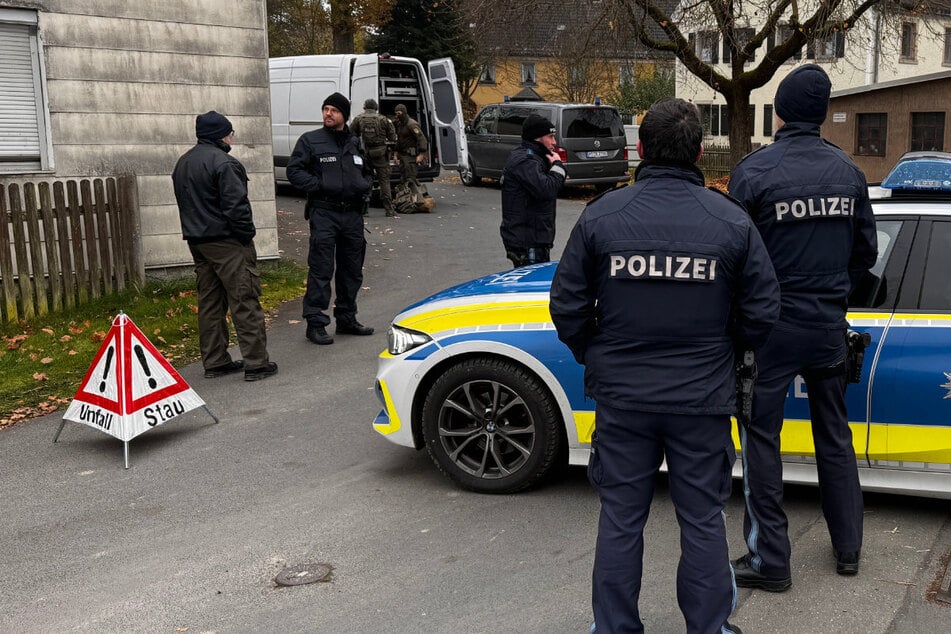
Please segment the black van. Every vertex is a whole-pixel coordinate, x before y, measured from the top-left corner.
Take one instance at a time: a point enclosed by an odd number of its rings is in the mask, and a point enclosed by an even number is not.
[[[508,102],[484,106],[466,129],[469,157],[467,170],[459,173],[465,186],[479,186],[483,177],[499,178],[511,151],[520,146],[522,124],[529,114],[541,115],[555,124],[557,148],[567,172],[566,185],[594,185],[600,188],[612,188],[618,183],[628,182],[630,178],[625,132],[622,120],[616,108],[612,106],[527,101],[523,102]]]

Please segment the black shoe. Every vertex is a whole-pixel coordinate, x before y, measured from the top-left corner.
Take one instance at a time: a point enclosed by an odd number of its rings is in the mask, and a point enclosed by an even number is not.
[[[308,326],[306,332],[306,338],[313,343],[320,345],[328,345],[334,342],[333,337],[329,335],[324,326]]]
[[[348,323],[342,323],[338,322],[336,328],[336,334],[344,334],[362,336],[372,335],[374,333],[374,329],[363,325],[355,321]]]
[[[838,551],[834,551],[836,559],[836,574],[849,576],[857,574],[859,569],[860,551],[852,551],[840,553]]]
[[[230,361],[229,363],[215,367],[206,369],[204,372],[204,378],[217,378],[240,371],[244,368],[244,362],[240,360],[238,361]]]
[[[791,587],[791,577],[789,576],[783,578],[773,577],[769,577],[755,571],[751,564],[751,555],[748,554],[732,562],[735,577],[736,585],[740,587],[761,589],[771,592],[783,592],[787,590]]]
[[[265,365],[258,368],[245,370],[244,379],[246,381],[258,381],[272,376],[278,373],[278,365],[274,362],[269,362]]]
[[[722,631],[728,631],[733,633],[731,634],[743,634],[742,630],[738,627],[728,622],[726,622]]]

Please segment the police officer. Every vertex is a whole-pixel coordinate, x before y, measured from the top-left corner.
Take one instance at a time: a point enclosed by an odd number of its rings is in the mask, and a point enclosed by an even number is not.
[[[735,406],[734,347],[758,348],[779,314],[779,287],[757,229],[739,205],[721,193],[703,188],[704,176],[694,165],[701,153],[702,130],[696,106],[678,98],[655,102],[641,123],[638,151],[643,160],[636,172],[636,185],[607,193],[588,204],[571,233],[552,283],[550,311],[559,336],[585,368],[585,392],[596,401],[596,419],[588,475],[602,502],[593,575],[594,632],[599,633],[643,632],[638,606],[642,570],[643,536],[658,470],[666,457],[670,491],[680,525],[682,552],[677,577],[677,595],[688,633],[740,632],[727,622],[735,603],[723,512],[730,489],[734,454],[730,418]]]
[[[399,156],[401,171],[401,185],[408,187],[413,197],[414,203],[421,202],[418,174],[419,166],[427,159],[429,146],[428,142],[417,121],[408,116],[407,107],[403,104],[399,104],[395,107],[397,138],[397,149]]]
[[[332,281],[336,262],[335,304],[333,309],[337,334],[372,335],[373,329],[357,322],[356,296],[363,281],[362,270],[366,248],[362,212],[365,199],[372,187],[372,176],[360,152],[359,141],[345,124],[350,112],[350,103],[343,95],[335,92],[327,97],[322,105],[323,128],[304,133],[297,142],[286,169],[289,182],[307,194],[305,217],[309,222],[310,232],[307,285],[303,302],[303,318],[307,321],[306,338],[317,345],[333,344],[334,339],[325,330],[330,321],[325,312],[330,302]]]
[[[389,118],[377,112],[377,102],[372,98],[366,100],[364,104],[364,112],[354,118],[350,125],[351,131],[362,140],[364,149],[372,164],[378,183],[381,201],[387,217],[393,217],[397,215],[394,209],[391,190],[390,178],[391,172],[390,153],[389,149],[395,146],[397,138],[395,128]]]
[[[746,206],[763,238],[781,285],[781,317],[757,358],[758,370],[750,425],[741,431],[746,507],[744,532],[749,552],[734,562],[737,585],[779,592],[791,586],[790,549],[787,518],[782,507],[782,467],[779,442],[786,396],[794,376],[801,375],[807,386],[823,512],[830,532],[838,574],[857,574],[862,541],[863,503],[845,404],[847,378],[845,370],[847,297],[853,284],[875,263],[877,254],[876,233],[864,175],[845,153],[820,137],[820,126],[826,117],[832,82],[820,67],[811,63],[794,70],[779,84],[774,101],[776,124],[775,142],[748,155],[736,167],[730,179],[730,193]]]
[[[502,220],[500,231],[507,257],[518,267],[539,262],[548,262],[554,239],[557,195],[566,178],[566,173],[560,158],[554,151],[556,145],[555,128],[552,122],[537,114],[531,114],[523,121],[521,146],[512,151],[504,168],[501,183]]]

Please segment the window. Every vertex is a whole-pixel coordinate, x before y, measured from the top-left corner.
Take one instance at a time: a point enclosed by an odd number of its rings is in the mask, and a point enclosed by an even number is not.
[[[701,122],[705,135],[710,136],[728,136],[730,128],[729,123],[729,113],[726,105],[712,104],[702,104],[697,106],[700,112]]]
[[[943,64],[951,64],[951,28],[946,28],[944,38],[944,45]]]
[[[917,24],[906,22],[901,24],[901,39],[900,62],[911,63],[916,62],[917,46]]]
[[[844,57],[845,43],[845,35],[840,31],[833,31],[823,38],[811,40],[807,43],[807,58],[818,60],[831,60]]]
[[[735,37],[736,48],[739,52],[754,36],[756,31],[752,28],[738,28],[735,31]],[[730,63],[732,55],[730,47],[725,44],[723,48],[723,63]],[[748,61],[755,61],[756,55],[754,50]]]
[[[886,156],[887,123],[887,113],[858,113],[856,120],[857,129],[855,154],[865,156]]]
[[[767,52],[771,51],[773,48],[789,39],[794,34],[791,26],[787,25],[779,25],[774,33],[770,33],[767,37],[766,45],[767,47]],[[795,52],[790,59],[786,60],[786,63],[790,63],[794,60],[801,60],[801,48]]]
[[[476,134],[480,135],[497,134],[498,107],[494,106],[484,108],[473,123],[472,127]]]
[[[52,169],[50,143],[48,136],[48,110],[41,43],[37,34],[37,15],[36,11],[0,8],[0,49],[3,61],[0,65],[0,172],[13,173]]]
[[[697,54],[701,61],[708,63],[718,63],[719,59],[718,53],[719,45],[719,31],[704,31],[697,34]]]
[[[482,68],[479,79],[479,84],[496,84],[496,70],[494,64],[484,64]]]
[[[901,231],[906,222],[899,220],[880,220],[876,224],[878,255],[875,265],[857,283],[849,297],[849,306],[853,308],[875,308],[884,306],[889,307],[893,306],[897,295],[904,270],[906,255],[892,258]],[[904,237],[906,243],[910,241],[910,233]],[[913,222],[910,231],[914,233]]]
[[[911,144],[910,151],[943,151],[945,112],[913,112],[911,116]]]
[[[537,85],[536,65],[532,62],[523,62],[521,65],[521,83],[524,85]]]
[[[619,86],[632,86],[634,83],[634,70],[632,66],[627,64],[619,65]]]
[[[951,310],[951,276],[947,275],[951,267],[951,222],[941,222],[937,221],[933,223],[923,279],[919,308],[923,310],[946,311]]]
[[[763,136],[772,137],[773,133],[773,104],[765,104],[763,108]]]

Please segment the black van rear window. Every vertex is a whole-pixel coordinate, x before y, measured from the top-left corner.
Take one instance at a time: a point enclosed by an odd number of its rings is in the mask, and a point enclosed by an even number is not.
[[[624,137],[623,123],[617,111],[610,108],[592,108],[565,109],[562,115],[563,133],[563,138],[619,137]]]

